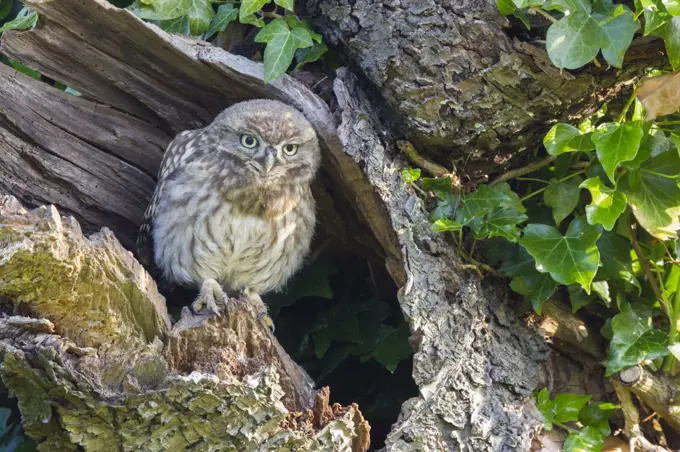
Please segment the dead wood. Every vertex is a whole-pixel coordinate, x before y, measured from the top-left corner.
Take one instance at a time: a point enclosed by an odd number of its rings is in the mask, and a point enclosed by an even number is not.
[[[120,450],[207,450],[218,447],[234,450],[279,450],[286,447],[308,450],[341,450],[366,451],[368,427],[357,407],[336,407],[328,413],[311,409],[314,395],[311,378],[284,353],[251,303],[240,303],[219,319],[195,316],[185,310],[182,318],[171,330],[163,298],[146,272],[106,229],[86,239],[74,218],[61,218],[54,206],[25,211],[13,197],[4,197],[0,203],[0,298],[10,304],[4,312],[25,313],[32,318],[13,316],[0,319],[0,375],[4,384],[19,400],[25,431],[38,441],[41,450],[76,450],[77,445],[89,450],[102,450],[116,443]]]

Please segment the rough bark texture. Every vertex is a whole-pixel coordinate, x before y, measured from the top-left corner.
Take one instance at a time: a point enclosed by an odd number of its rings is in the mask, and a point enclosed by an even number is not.
[[[220,319],[197,317],[184,310],[182,319],[170,330],[164,300],[142,266],[117,241],[107,229],[86,239],[74,218],[61,218],[53,205],[26,212],[12,196],[0,199],[0,299],[8,300],[14,313],[25,311],[31,318],[13,316],[0,320],[0,376],[5,386],[18,398],[26,432],[38,441],[40,450],[103,450],[116,444],[118,450],[162,451],[173,450],[280,450],[285,447],[306,450],[366,450],[367,425],[356,407],[329,409],[327,391],[321,394],[321,404],[312,411],[313,381],[284,353],[265,324],[259,321],[253,304],[241,303]]]
[[[510,153],[539,142],[549,122],[581,114],[595,105],[595,97],[611,87],[615,93],[617,82],[630,80],[632,74],[656,60],[661,65],[661,46],[648,48],[644,59],[627,64],[626,70],[619,73],[614,69],[590,67],[578,72],[560,71],[548,59],[543,41],[533,44],[510,37],[504,29],[510,22],[498,13],[495,0],[305,0],[306,12],[317,20],[327,39],[340,48],[382,95],[390,110],[406,128],[405,135],[419,145],[423,154],[438,155],[444,163],[474,152],[478,161],[505,163]]]
[[[433,233],[421,200],[399,181],[400,158],[358,80],[348,69],[340,70],[334,84],[335,116],[320,98],[288,76],[263,85],[261,65],[194,40],[168,34],[101,0],[59,0],[30,4],[42,14],[35,31],[3,33],[1,52],[85,94],[80,99],[0,66],[0,188],[31,205],[52,204],[81,220],[87,232],[107,225],[128,248],[152,191],[163,147],[177,131],[203,125],[232,102],[259,97],[276,98],[300,108],[315,126],[324,150],[324,167],[314,195],[329,199],[330,208],[321,211],[321,228],[334,229],[341,204],[355,217],[356,229],[348,234],[382,260],[398,287],[402,311],[410,324],[415,355],[413,376],[421,395],[407,402],[387,442],[386,450],[527,450],[539,421],[531,397],[548,350],[540,334],[522,324],[503,291],[457,268],[458,258],[444,236]],[[319,401],[316,415],[294,418],[286,410],[299,409],[305,399],[305,377],[273,342],[257,341],[247,335],[261,327],[248,315],[238,322],[184,318],[180,323],[198,328],[169,332],[164,352],[150,334],[137,344],[150,360],[153,378],[117,371],[115,394],[92,378],[103,369],[68,353],[71,342],[82,348],[79,334],[63,334],[68,328],[81,329],[81,323],[53,321],[57,335],[18,334],[17,322],[2,324],[6,383],[18,396],[23,410],[47,414],[46,394],[57,394],[50,417],[63,430],[48,440],[85,445],[94,450],[101,439],[117,432],[128,449],[151,450],[201,440],[203,448],[228,438],[237,450],[287,444],[324,444],[334,450],[365,447],[366,428],[355,408],[333,410]],[[321,6],[324,15],[355,31],[342,31],[336,43],[352,35],[353,56],[397,112],[416,130],[432,135],[433,150],[459,136],[456,146],[494,150],[499,142],[528,127],[531,115],[542,118],[586,97],[586,88],[578,91],[541,56],[505,38],[486,2],[435,5],[359,2],[336,10]],[[406,58],[408,47],[394,47],[397,32],[425,48],[427,26],[439,29],[434,39],[449,40],[447,46]],[[78,418],[115,420],[116,430],[82,431]],[[15,306],[28,305],[30,315],[52,319],[36,310],[24,291],[7,295]],[[27,417],[28,432],[42,439],[38,426],[44,417]],[[434,74],[445,74],[448,100],[432,96],[442,86]],[[415,101],[400,101],[397,96],[415,82]],[[112,312],[93,303],[99,315],[120,315]],[[166,366],[169,373],[159,381],[155,371]],[[283,438],[279,424],[293,429]],[[147,391],[147,383],[168,389]],[[0,288],[15,282],[0,277]],[[331,415],[337,419],[318,431]],[[331,437],[343,443],[328,446]],[[238,360],[247,351],[246,365]],[[416,71],[400,75],[407,66]]]
[[[484,287],[474,275],[455,271],[459,261],[450,244],[432,230],[422,202],[416,194],[407,190],[400,178],[401,162],[393,160],[379,138],[379,127],[372,116],[372,111],[354,76],[348,70],[340,70],[334,84],[342,119],[338,132],[347,153],[362,163],[367,177],[385,203],[404,254],[407,282],[400,290],[400,305],[411,327],[413,343],[416,349],[413,376],[422,396],[407,401],[397,422],[387,440],[387,450],[401,451],[416,450],[528,450],[534,429],[539,423],[528,402],[538,379],[539,365],[547,357],[547,347],[540,336],[522,325],[516,315],[506,304],[507,300],[493,287]]]

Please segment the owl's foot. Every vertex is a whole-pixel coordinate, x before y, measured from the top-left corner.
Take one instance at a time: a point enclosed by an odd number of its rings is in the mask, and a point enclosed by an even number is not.
[[[249,301],[253,303],[256,307],[259,313],[257,320],[262,321],[274,334],[275,328],[274,322],[268,314],[268,310],[266,305],[258,294],[249,290],[250,289],[244,289],[241,293],[239,299],[242,301]]]
[[[192,310],[197,314],[206,312],[218,316],[222,316],[222,310],[218,304],[219,302],[226,308],[228,307],[229,297],[218,283],[213,279],[207,279],[202,284],[198,298],[192,303]]]

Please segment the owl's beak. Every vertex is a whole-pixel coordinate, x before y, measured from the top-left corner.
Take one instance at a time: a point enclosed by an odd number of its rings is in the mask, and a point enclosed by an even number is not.
[[[275,163],[277,159],[276,157],[277,153],[276,149],[272,148],[273,147],[269,147],[265,150],[265,154],[262,165],[264,169],[264,173],[267,174],[270,172]]]

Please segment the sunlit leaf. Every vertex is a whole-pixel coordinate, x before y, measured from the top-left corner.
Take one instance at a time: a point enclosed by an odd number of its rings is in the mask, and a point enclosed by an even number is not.
[[[553,400],[555,417],[555,422],[564,423],[578,420],[579,413],[582,409],[593,396],[587,395],[581,395],[564,393],[556,395]]]
[[[519,243],[536,259],[536,269],[541,272],[549,272],[556,281],[566,285],[578,283],[590,294],[591,283],[599,266],[599,253],[595,245],[601,234],[601,227],[597,225],[589,225],[584,217],[577,217],[570,224],[564,237],[555,227],[538,224],[530,224],[525,227],[523,236]]]
[[[626,196],[604,185],[599,177],[592,177],[580,184],[580,188],[585,188],[589,190],[591,195],[591,203],[586,208],[586,215],[589,224],[601,224],[605,230],[611,231],[620,215],[622,214],[626,207]]]
[[[659,34],[664,40],[667,55],[673,69],[676,70],[680,69],[680,17],[674,17],[662,26],[664,27],[659,28]]]
[[[264,5],[268,4],[272,0],[242,0],[239,10],[239,20],[243,23],[243,19],[249,16],[254,14],[262,9]]]
[[[600,452],[602,449],[605,436],[601,432],[597,427],[591,426],[587,426],[575,432],[570,433],[564,442],[563,449],[564,452]]]
[[[583,133],[578,129],[568,124],[559,123],[554,125],[546,135],[543,140],[544,145],[547,151],[551,155],[559,155],[563,153],[581,151],[589,151],[594,149],[594,145],[591,140],[591,133]]]
[[[617,167],[621,162],[628,161],[634,159],[639,149],[644,133],[642,128],[642,124],[638,121],[633,122],[619,123],[606,123],[599,126],[593,134],[593,138],[599,160],[610,180],[614,183],[615,179],[614,173]]]
[[[0,28],[0,32],[11,30],[21,30],[32,29],[36,25],[38,17],[38,13],[36,11],[24,6],[13,20],[7,22]]]
[[[536,405],[539,411],[542,415],[544,419],[544,429],[548,431],[552,429],[554,421],[554,406],[550,398],[547,388],[543,388],[536,396]]]
[[[206,39],[226,29],[227,25],[238,18],[238,9],[231,4],[223,4],[218,7],[218,11],[212,19],[209,27],[204,36]]]
[[[546,37],[546,43],[548,54],[553,64],[559,68],[577,69],[592,61],[599,52],[601,43],[606,39],[598,23],[591,15],[579,11],[575,11],[552,24],[548,29]]]
[[[404,183],[409,183],[417,181],[420,178],[421,174],[421,170],[417,168],[404,168],[401,173],[401,178]]]
[[[619,182],[617,190],[625,194],[637,221],[653,236],[661,240],[665,240],[675,237],[680,229],[680,189],[676,178],[680,172],[680,158],[675,150],[671,150],[654,157],[641,165],[639,170],[629,171]]]
[[[628,7],[624,5],[618,5],[616,9],[607,14],[594,13],[593,16],[598,23],[604,37],[601,43],[602,53],[606,61],[611,65],[618,68],[622,68],[624,54],[630,45],[635,32],[641,27]]]
[[[668,346],[667,334],[653,327],[651,316],[640,316],[633,308],[628,307],[614,317],[611,322],[613,334],[610,344],[610,352],[606,372],[607,376],[638,364],[646,359],[653,359],[665,356],[669,353]]]

